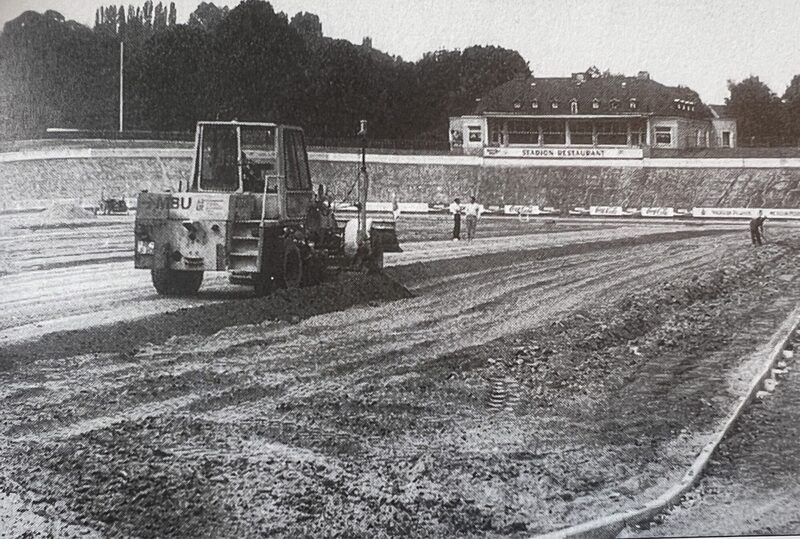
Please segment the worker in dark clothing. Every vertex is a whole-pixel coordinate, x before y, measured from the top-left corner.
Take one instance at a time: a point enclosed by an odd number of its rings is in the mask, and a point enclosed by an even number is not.
[[[452,241],[460,241],[461,217],[462,209],[460,203],[460,199],[456,197],[449,207],[449,212],[453,215],[454,223],[452,236]]]
[[[764,223],[767,218],[760,211],[758,217],[751,219],[750,224],[750,229],[752,244],[755,246],[762,246],[762,240],[766,240],[764,232]]]

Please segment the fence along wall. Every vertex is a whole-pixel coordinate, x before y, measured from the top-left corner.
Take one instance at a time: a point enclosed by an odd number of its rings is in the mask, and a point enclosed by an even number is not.
[[[569,209],[576,206],[671,207],[735,207],[800,208],[800,159],[643,159],[619,167],[589,160],[559,164],[487,162],[480,158],[459,156],[371,155],[368,159],[371,201],[390,201],[395,196],[402,202],[445,203],[457,196],[464,198],[476,193],[484,205],[526,204]],[[160,191],[168,188],[176,190],[181,180],[185,185],[191,166],[191,150],[138,149],[134,150],[115,149],[79,152],[58,150],[20,154],[0,154],[0,211],[45,208],[55,200],[73,199],[94,205],[101,196],[131,197],[141,190]],[[311,170],[316,183],[325,183],[337,200],[341,200],[354,183],[359,166],[357,154],[311,152]]]

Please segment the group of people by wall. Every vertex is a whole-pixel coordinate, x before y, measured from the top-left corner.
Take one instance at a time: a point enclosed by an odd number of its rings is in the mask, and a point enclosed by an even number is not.
[[[460,241],[461,237],[461,216],[465,215],[467,237],[467,241],[470,242],[474,239],[477,227],[477,223],[484,210],[483,206],[478,203],[475,196],[471,196],[468,204],[462,205],[459,198],[455,198],[451,204],[449,210],[453,217],[453,224],[452,241]]]

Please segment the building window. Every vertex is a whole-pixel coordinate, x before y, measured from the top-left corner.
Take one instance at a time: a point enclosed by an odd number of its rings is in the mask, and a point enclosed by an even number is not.
[[[468,126],[468,138],[469,142],[475,142],[480,143],[482,139],[481,130],[481,126]]]
[[[723,131],[722,134],[722,147],[728,148],[731,147],[731,132],[727,131]]]
[[[532,109],[538,109],[539,107],[539,105],[538,100],[533,100],[532,104],[531,105]]]
[[[548,121],[542,123],[543,137],[543,143],[546,145],[562,145],[566,144],[565,122],[561,121]]]
[[[558,109],[559,105],[558,101],[554,100],[551,103],[551,108],[554,109]]]
[[[489,144],[493,146],[501,146],[504,144],[503,127],[502,123],[495,119],[488,119],[487,126],[489,130]]]
[[[578,105],[577,100],[573,99],[570,103],[570,110],[571,114],[577,114],[578,112]]]
[[[638,105],[637,104],[637,100],[635,99],[630,99],[629,102],[629,106],[630,110],[636,110]]]
[[[657,145],[672,145],[672,129],[669,127],[655,127],[655,141]]]
[[[595,111],[596,110],[600,108],[600,101],[597,99],[593,99],[592,103],[592,107]]]
[[[630,145],[635,147],[642,146],[646,144],[646,124],[637,122],[632,122],[631,127],[631,134]]]
[[[588,121],[570,121],[570,143],[576,145],[589,145],[593,144],[593,132],[592,123]]]
[[[539,133],[538,122],[534,120],[521,119],[519,120],[509,120],[508,125],[508,140],[509,144],[539,145]]]
[[[614,111],[618,110],[619,106],[619,100],[617,99],[612,99],[610,102],[610,108],[613,112]]]
[[[623,146],[627,145],[627,123],[623,121],[609,121],[598,124],[597,141],[597,145],[604,145]]]

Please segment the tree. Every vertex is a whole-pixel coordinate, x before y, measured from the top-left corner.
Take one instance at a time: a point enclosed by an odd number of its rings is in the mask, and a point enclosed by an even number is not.
[[[783,101],[785,102],[784,111],[784,116],[786,128],[786,133],[792,144],[800,146],[800,75],[795,75],[792,79],[783,96]]]
[[[227,6],[220,8],[213,3],[201,2],[195,10],[189,15],[188,26],[208,31],[213,31],[224,19],[227,15],[229,11]]]
[[[146,0],[143,5],[142,12],[143,24],[145,32],[149,34],[152,30],[153,26],[153,4],[152,0]]]
[[[101,32],[95,32],[73,21],[68,21],[58,12],[48,11],[43,14],[27,11],[5,25],[0,37],[0,92],[9,108],[3,119],[8,132],[34,133],[47,127],[64,126],[86,128],[108,127],[113,121],[114,91],[109,91],[114,85],[114,73],[109,67],[115,65],[116,39]],[[95,16],[102,25],[107,24],[111,10],[106,8]]]
[[[202,30],[182,25],[176,25],[154,35],[131,61],[130,70],[133,74],[130,92],[131,97],[130,124],[138,128],[160,130],[192,130],[198,119],[214,118],[214,112],[206,91],[197,91],[206,88],[213,77],[211,69],[211,37]]]
[[[323,36],[322,25],[319,18],[316,14],[305,12],[299,12],[291,18],[290,26],[302,37],[306,40],[321,39]]]
[[[162,3],[160,1],[155,7],[153,21],[153,29],[154,33],[159,33],[166,29],[167,25],[167,14],[165,9]]]
[[[176,25],[177,16],[176,7],[174,2],[170,2],[169,8],[168,21],[168,26],[172,27]]]
[[[120,5],[118,9],[117,20],[117,34],[124,38],[127,33],[127,26],[126,21],[125,10],[124,6]]]
[[[289,25],[287,17],[282,13],[276,13],[270,4],[262,0],[246,0],[229,12],[212,33],[213,39],[214,77],[209,78],[208,84],[216,99],[216,111],[223,118],[230,119],[234,117],[277,122],[297,122],[301,120],[301,111],[308,83],[306,68],[309,60],[305,42]]]
[[[445,137],[448,116],[467,114],[474,109],[475,100],[493,88],[518,76],[530,76],[530,71],[528,65],[518,52],[494,46],[473,46],[462,51],[438,51],[431,53],[426,53],[416,65],[417,77],[421,84],[416,92],[418,101],[414,106],[420,118],[420,130],[434,137]]]
[[[757,76],[752,76],[738,83],[731,81],[727,82],[731,97],[726,99],[728,110],[737,121],[738,139],[745,144],[761,145],[781,135],[783,130],[781,118],[781,102],[765,83],[761,82]]]

